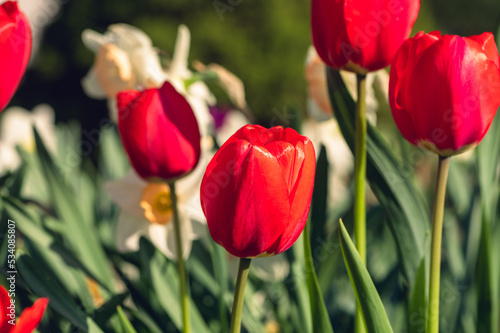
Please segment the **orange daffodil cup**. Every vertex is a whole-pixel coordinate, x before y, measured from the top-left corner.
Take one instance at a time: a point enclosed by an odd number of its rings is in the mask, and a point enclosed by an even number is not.
[[[160,88],[147,89],[142,91],[128,90],[118,93],[117,97],[118,117],[118,126],[124,147],[137,174],[147,181],[152,182],[167,183],[170,188],[170,198],[159,197],[159,201],[152,204],[167,209],[172,210],[175,233],[183,321],[183,332],[190,332],[189,307],[189,299],[186,283],[186,274],[183,256],[183,249],[181,237],[181,222],[179,214],[175,184],[176,180],[190,173],[198,164],[200,157],[200,132],[196,118],[191,107],[185,98],[169,83],[165,82]]]
[[[316,159],[313,145],[311,141],[290,128],[275,127],[267,129],[258,125],[246,125],[239,130],[224,143],[208,165],[201,186],[201,202],[210,233],[215,242],[222,246],[231,254],[241,258],[239,267],[232,313],[231,332],[240,332],[243,296],[251,258],[276,255],[290,248],[297,239],[305,226],[309,211],[313,189]]]
[[[431,260],[427,333],[437,333],[439,329],[439,299],[442,228],[446,186],[450,157],[476,146],[486,134],[500,105],[500,59],[493,35],[489,33],[468,37],[462,37],[454,35],[442,35],[438,32],[424,33],[420,32],[416,36],[405,41],[395,57],[391,67],[389,90],[389,98],[393,116],[402,135],[411,143],[438,154],[439,159],[432,222]]]
[[[357,83],[357,100],[355,117],[354,182],[355,189],[354,208],[354,230],[357,249],[363,261],[366,262],[366,218],[365,195],[366,161],[366,138],[367,134],[366,111],[366,74],[381,69],[390,64],[402,43],[409,35],[418,15],[421,0],[311,0],[311,23],[313,44],[322,60],[330,67],[337,70],[346,70],[356,73]],[[355,330],[357,333],[364,332],[364,324],[359,310],[357,310]]]
[[[31,29],[26,15],[18,9],[18,5],[16,1],[7,1],[0,5],[0,71],[1,75],[0,84],[0,112],[4,109],[10,101],[18,87],[30,59],[32,43]]]

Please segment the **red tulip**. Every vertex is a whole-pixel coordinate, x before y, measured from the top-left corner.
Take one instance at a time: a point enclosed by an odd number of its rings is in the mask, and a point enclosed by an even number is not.
[[[246,125],[236,132],[219,150],[208,165],[201,186],[201,202],[212,238],[234,256],[245,258],[278,254],[288,249],[296,240],[302,231],[308,217],[313,187],[316,162],[314,148],[311,141],[290,128],[275,127],[267,129],[257,125]]]
[[[159,180],[171,180],[181,177],[194,169],[200,159],[200,134],[196,118],[190,106],[184,97],[176,91],[170,83],[166,82],[158,89],[149,89],[142,91],[128,90],[117,94],[118,116],[118,126],[123,143],[132,164],[138,174],[143,178],[150,181]]]
[[[24,13],[18,10],[17,2],[11,1],[7,1],[0,6],[0,71],[1,75],[0,84],[0,111],[2,111],[10,101],[16,90],[19,84],[28,64],[31,52],[32,41],[31,30],[28,20]]]
[[[468,37],[449,35],[441,36],[438,31],[427,34],[421,33],[405,41],[397,54],[391,67],[389,90],[389,98],[394,119],[403,136],[412,144],[425,148],[443,156],[451,156],[478,144],[487,132],[500,105],[500,83],[499,56],[493,35],[489,33]]]
[[[390,64],[394,56],[404,40],[409,36],[412,27],[417,17],[420,5],[420,0],[312,0],[311,19],[313,42],[319,55],[327,65],[336,69],[344,69],[363,74],[383,68]]]
[[[30,333],[37,328],[40,322],[49,301],[47,298],[38,298],[32,306],[25,309],[17,320],[15,320],[15,309],[17,305],[14,299],[10,299],[8,291],[4,287],[0,286],[0,332],[5,333]]]

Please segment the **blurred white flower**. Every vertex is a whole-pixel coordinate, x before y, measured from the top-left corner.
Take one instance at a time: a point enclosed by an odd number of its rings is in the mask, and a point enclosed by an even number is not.
[[[326,66],[317,53],[314,47],[310,46],[307,55],[305,65],[305,76],[308,87],[308,94],[307,109],[310,116],[317,121],[323,121],[331,118],[334,114],[331,107],[327,87]],[[379,107],[379,104],[376,98],[375,91],[375,87],[381,91],[386,100],[388,95],[388,84],[389,76],[386,70],[383,69],[367,75],[367,81],[366,110],[368,119],[372,124],[376,123],[377,116],[376,113]],[[357,101],[356,74],[348,71],[340,71],[343,80],[353,99]]]
[[[260,279],[267,282],[279,282],[285,280],[290,271],[290,265],[285,253],[282,253],[277,255],[263,258],[255,258],[252,260],[250,272]],[[236,280],[238,271],[239,262],[239,258],[228,254],[228,270],[230,277],[234,280]]]
[[[150,88],[158,88],[167,80],[181,93],[186,97],[196,115],[202,136],[207,134],[212,125],[212,119],[209,113],[208,105],[215,104],[215,98],[203,82],[195,82],[186,87],[186,83],[193,75],[187,66],[190,44],[190,32],[186,26],[180,24],[172,60],[168,68],[164,70],[160,63],[157,49],[153,47],[151,39],[140,29],[126,24],[114,24],[103,34],[87,29],[82,32],[82,39],[85,45],[96,54],[95,61],[88,74],[82,81],[83,89],[88,96],[97,99],[108,99],[108,105],[110,109],[111,118],[116,121],[117,117],[115,102],[116,94],[121,91],[128,89],[135,89],[140,90]]]
[[[21,10],[25,13],[29,20],[31,29],[33,42],[30,62],[36,59],[40,46],[45,28],[51,24],[59,13],[59,11],[62,2],[58,0],[19,0],[18,3]]]
[[[304,122],[302,128],[302,134],[310,138],[313,143],[317,156],[320,152],[321,145],[325,146],[326,151],[329,163],[328,192],[328,202],[330,206],[342,202],[347,194],[352,171],[354,164],[352,153],[341,133],[337,122],[335,118],[331,118],[323,122],[319,122],[309,119]]]
[[[117,93],[125,89],[142,89],[158,87],[165,81],[167,77],[160,65],[157,49],[153,48],[152,42],[148,36],[138,28],[125,24],[112,24],[104,34],[88,29],[84,30],[82,34],[82,39],[85,45],[96,54],[95,62],[87,75],[82,81],[83,90],[91,97],[98,99],[114,99]]]
[[[50,150],[55,151],[57,143],[54,121],[55,118],[53,109],[49,105],[41,104],[34,108],[31,112],[19,107],[10,107],[0,114],[0,174],[8,170],[15,170],[20,164],[20,158],[16,150],[16,146],[19,146],[26,151],[31,153],[35,151],[36,147],[33,131],[34,126],[42,138],[45,144]]]
[[[177,260],[177,254],[173,220],[173,212],[169,186],[165,183],[149,183],[139,178],[137,174],[132,171],[126,177],[106,183],[104,187],[113,200],[121,209],[116,226],[116,238],[118,252],[132,252],[138,250],[140,237],[145,236],[161,251],[170,259]],[[192,241],[206,235],[207,233],[206,221],[201,208],[199,189],[206,166],[211,156],[207,155],[202,156],[199,164],[192,173],[176,182],[176,188],[179,213],[181,221],[181,233],[184,259],[188,257],[192,246]]]
[[[211,72],[216,74],[217,78],[217,82],[226,92],[229,98],[236,108],[240,110],[246,110],[247,108],[244,85],[242,81],[236,76],[231,72],[225,68],[217,64],[213,63],[206,66],[199,61],[195,61],[193,65],[200,73],[207,73]]]

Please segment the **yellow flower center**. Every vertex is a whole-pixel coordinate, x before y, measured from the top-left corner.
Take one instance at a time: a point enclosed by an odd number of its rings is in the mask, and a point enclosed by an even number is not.
[[[29,140],[26,140],[22,142],[19,144],[22,149],[29,153],[35,153],[36,149],[36,143],[33,137]]]
[[[149,222],[160,224],[166,224],[171,221],[173,214],[173,208],[171,198],[170,189],[168,185],[163,183],[148,183],[144,189],[141,198],[140,205],[144,210],[144,215]]]

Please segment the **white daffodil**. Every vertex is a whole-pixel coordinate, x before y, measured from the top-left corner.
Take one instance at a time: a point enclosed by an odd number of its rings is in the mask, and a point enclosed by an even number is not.
[[[46,145],[50,150],[55,151],[57,143],[55,132],[54,118],[55,118],[53,109],[44,103],[35,107],[31,112],[19,107],[10,107],[0,114],[0,175],[8,170],[15,170],[20,164],[20,158],[16,150],[16,145],[28,152],[34,152],[36,148],[33,130],[34,126]]]
[[[105,34],[100,34],[92,30],[86,29],[82,34],[82,39],[85,45],[96,54],[95,61],[88,74],[82,81],[83,89],[88,96],[97,99],[107,99],[112,119],[116,121],[117,117],[116,104],[116,96],[118,92],[129,89],[143,90],[149,88],[159,88],[165,81],[169,81],[182,94],[186,97],[196,115],[202,136],[207,134],[212,125],[212,119],[209,113],[208,105],[215,104],[215,99],[204,82],[195,82],[186,87],[186,83],[193,75],[187,66],[190,46],[190,33],[188,28],[183,25],[179,26],[177,38],[172,60],[167,70],[161,67],[157,48],[153,47],[151,39],[144,32],[137,28],[126,24],[112,24]]]
[[[173,210],[169,186],[165,183],[150,183],[140,179],[134,171],[122,178],[105,184],[104,188],[121,209],[116,226],[117,249],[121,252],[131,252],[139,250],[139,242],[141,235],[147,238],[170,259],[176,260],[177,254],[173,220]],[[183,247],[183,257],[188,258],[194,240],[207,235],[206,221],[201,208],[199,191],[201,180],[210,156],[207,154],[203,156],[198,165],[192,173],[176,182],[176,188],[179,214],[181,221],[181,235]]]

